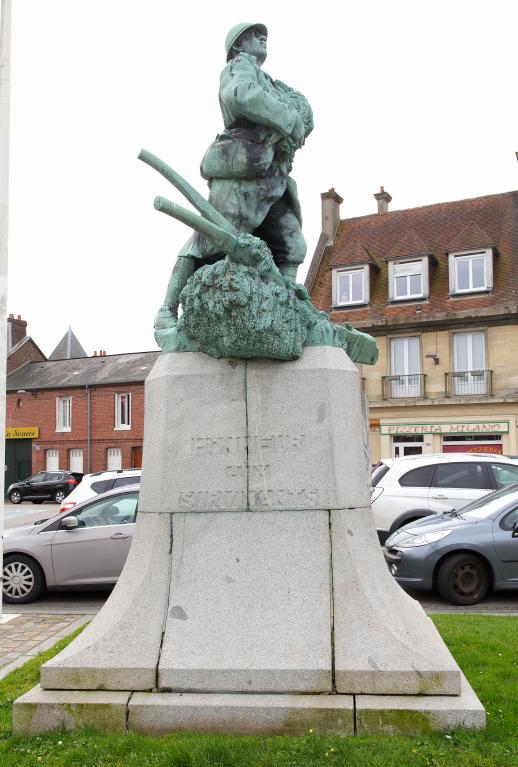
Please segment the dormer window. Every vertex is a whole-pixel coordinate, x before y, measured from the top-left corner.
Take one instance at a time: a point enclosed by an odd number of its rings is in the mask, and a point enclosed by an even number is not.
[[[360,305],[366,305],[369,301],[369,265],[361,265],[363,266],[340,269],[334,269],[332,273],[333,285],[333,305],[336,307]]]
[[[492,247],[475,251],[466,251],[454,253],[449,253],[449,272],[450,294],[457,295],[491,290],[493,282],[493,254]]]
[[[389,301],[403,301],[427,298],[428,294],[428,256],[417,258],[412,258],[401,260],[392,260],[388,262],[389,296]]]

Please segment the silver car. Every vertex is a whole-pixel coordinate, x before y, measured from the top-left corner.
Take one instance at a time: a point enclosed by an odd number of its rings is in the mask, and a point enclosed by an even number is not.
[[[126,561],[134,532],[139,486],[134,485],[110,491],[77,505],[71,511],[34,524],[6,530],[4,534],[3,591],[4,600],[9,603],[18,604],[34,601],[47,589],[88,588],[101,588],[114,586]]]
[[[518,589],[518,484],[512,484],[455,511],[446,512],[413,522],[399,529],[387,539],[384,551],[386,560],[390,570],[399,583],[417,589],[431,590],[435,586],[446,601],[459,605],[469,605],[482,601],[490,589],[499,590]]]

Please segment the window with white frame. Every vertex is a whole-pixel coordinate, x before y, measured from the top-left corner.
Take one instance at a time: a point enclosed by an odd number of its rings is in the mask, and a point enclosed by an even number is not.
[[[69,467],[71,472],[83,473],[83,449],[70,449],[69,454]]]
[[[72,397],[58,397],[56,400],[56,431],[61,432],[67,432],[71,431],[71,423],[72,401]]]
[[[456,395],[467,395],[486,394],[486,380],[485,371],[486,363],[485,334],[482,330],[478,332],[459,332],[453,334],[453,349],[454,371],[453,375],[454,391]]]
[[[421,396],[421,386],[420,343],[419,336],[409,337],[393,338],[390,345],[391,351],[391,359],[390,396],[394,398],[399,397],[417,397]]]
[[[388,266],[389,292],[389,301],[399,301],[424,298],[428,296],[428,256],[420,258],[412,259],[407,259],[400,261],[389,261]]]
[[[450,294],[460,294],[491,290],[493,282],[493,252],[491,248],[477,251],[454,253],[449,253],[449,272]]]
[[[59,451],[55,449],[47,449],[46,452],[46,471],[55,471],[59,470]]]
[[[359,267],[333,270],[333,302],[334,306],[347,306],[359,304],[367,304],[369,301],[369,268],[367,264]]]
[[[120,448],[107,448],[107,470],[112,470],[114,471],[122,469],[122,453]]]
[[[115,393],[115,429],[123,430],[127,430],[131,429],[131,393]]]

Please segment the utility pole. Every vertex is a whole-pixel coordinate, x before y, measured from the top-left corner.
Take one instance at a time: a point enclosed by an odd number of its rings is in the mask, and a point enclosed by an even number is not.
[[[0,562],[3,562],[3,543],[5,504],[5,437],[6,415],[6,371],[7,349],[7,285],[8,263],[8,226],[9,204],[9,132],[10,110],[10,64],[11,0],[1,0],[0,27]],[[2,591],[0,587],[0,622],[3,622]]]

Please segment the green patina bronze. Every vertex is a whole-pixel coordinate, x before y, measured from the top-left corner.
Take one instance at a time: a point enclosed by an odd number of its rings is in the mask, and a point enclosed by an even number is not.
[[[232,28],[226,37],[227,64],[221,75],[220,101],[225,131],[218,135],[205,154],[201,164],[201,174],[209,182],[210,192],[208,201],[171,168],[144,149],[139,157],[169,180],[202,215],[198,215],[162,198],[155,199],[155,208],[189,225],[195,231],[180,252],[169,282],[164,302],[155,319],[155,338],[163,351],[202,351],[214,357],[263,357],[287,360],[299,357],[305,345],[331,345],[343,348],[353,361],[374,364],[378,354],[374,338],[353,329],[350,323],[336,325],[330,322],[328,315],[314,308],[304,287],[296,283],[296,271],[307,253],[295,183],[290,174],[295,153],[314,127],[311,108],[303,95],[283,83],[268,76],[261,68],[266,56],[267,28],[259,24],[239,24]],[[184,312],[178,319],[179,304]]]

